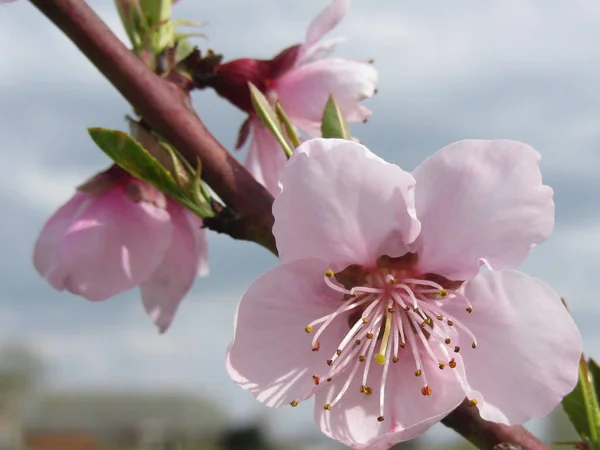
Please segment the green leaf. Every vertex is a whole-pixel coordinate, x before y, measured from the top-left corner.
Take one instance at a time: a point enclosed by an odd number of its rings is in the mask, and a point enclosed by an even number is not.
[[[294,147],[298,147],[300,144],[300,139],[295,130],[291,122],[279,102],[277,102],[275,111],[279,120],[283,125],[287,136],[291,142]]]
[[[574,390],[564,398],[562,404],[564,409],[575,428],[583,440],[591,444],[593,449],[600,449],[600,411],[592,374],[597,369],[593,368],[591,372],[583,356],[582,355],[579,365],[579,378],[578,383]]]
[[[321,129],[322,137],[327,138],[338,138],[350,140],[352,137],[346,120],[343,114],[332,95],[330,95],[325,108],[321,124]]]
[[[254,109],[258,116],[266,127],[268,128],[278,141],[282,147],[288,158],[291,157],[293,150],[285,138],[282,129],[281,129],[277,115],[270,105],[267,99],[258,88],[249,82],[248,84]]]
[[[152,185],[179,202],[193,212],[201,217],[207,217],[206,212],[196,204],[194,200],[182,186],[178,184],[172,174],[166,169],[140,144],[127,134],[121,131],[98,128],[89,128],[88,133],[101,150],[105,152],[115,163],[134,176]]]

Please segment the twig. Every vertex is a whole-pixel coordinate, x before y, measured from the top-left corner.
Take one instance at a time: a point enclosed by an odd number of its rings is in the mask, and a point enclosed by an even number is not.
[[[199,156],[203,167],[202,175],[207,183],[225,203],[234,209],[241,219],[236,230],[238,237],[256,242],[276,253],[275,241],[271,233],[273,218],[271,211],[273,198],[227,151],[206,128],[197,115],[186,106],[186,94],[177,87],[152,72],[135,56],[124,45],[83,0],[30,0],[33,4],[70,38],[73,42],[131,104],[137,112],[147,120],[155,130],[177,148],[181,154],[194,164]]]

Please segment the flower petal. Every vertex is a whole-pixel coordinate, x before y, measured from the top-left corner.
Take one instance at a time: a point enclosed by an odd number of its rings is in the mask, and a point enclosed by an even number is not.
[[[582,351],[580,334],[572,319],[555,291],[541,281],[516,271],[485,271],[466,284],[465,295],[471,301],[473,310],[470,314],[458,306],[451,308],[454,316],[468,326],[477,339],[477,349],[470,349],[470,342],[465,342],[461,354],[468,383],[473,392],[471,396],[477,398],[481,416],[485,419],[512,425],[521,424],[534,417],[545,416],[573,389],[577,381],[579,359]]]
[[[552,231],[554,223],[554,206],[551,189],[543,185],[539,169],[540,155],[531,147],[523,143],[508,141],[465,140],[447,146],[426,160],[412,172],[416,180],[415,197],[417,215],[422,224],[422,230],[416,246],[419,256],[419,267],[422,271],[436,273],[451,279],[465,280],[477,275],[482,260],[496,270],[514,268],[521,264],[535,244],[542,242]]]
[[[164,333],[168,328],[175,314],[180,302],[190,289],[198,272],[198,267],[204,252],[206,254],[205,231],[198,226],[194,228],[186,215],[187,211],[177,203],[169,201],[168,211],[170,215],[173,228],[171,244],[163,260],[150,277],[139,286],[144,306],[147,313],[157,326],[160,333]]]
[[[320,12],[318,16],[312,21],[307,31],[306,38],[299,56],[299,60],[309,57],[315,50],[316,44],[330,31],[337,26],[346,15],[350,5],[350,0],[332,0],[328,6]]]
[[[359,264],[369,267],[382,255],[400,256],[406,253],[407,245],[415,239],[419,232],[419,224],[413,209],[413,191],[414,181],[409,174],[393,164],[389,164],[374,155],[365,147],[355,142],[335,139],[312,139],[300,145],[288,163],[281,180],[283,191],[275,200],[273,207],[275,222],[273,230],[282,261],[313,257],[327,261],[336,272],[351,264]]]
[[[264,186],[273,196],[277,196],[280,191],[279,179],[285,167],[286,159],[284,152],[280,145],[276,139],[265,126],[264,127],[257,119],[251,121],[252,135],[251,142],[245,165],[246,169],[253,175],[256,180]]]
[[[37,240],[34,248],[33,261],[35,267],[39,274],[46,278],[54,288],[60,290],[64,289],[62,278],[58,278],[52,275],[60,263],[60,250],[63,238],[70,225],[75,221],[93,200],[91,196],[78,192],[74,196],[56,211],[45,224]]]
[[[332,300],[332,291],[322,282],[327,266],[325,262],[314,259],[303,259],[280,265],[266,272],[252,284],[241,300],[236,314],[234,339],[228,350],[226,367],[231,378],[243,388],[250,391],[260,401],[271,407],[279,406],[294,401],[300,401],[311,396],[316,387],[311,376],[328,372],[326,361],[336,350],[339,343],[348,331],[347,323],[337,320],[320,336],[320,351],[312,351],[312,335],[306,333],[305,327],[318,318],[334,312],[340,299]]]
[[[423,349],[421,353],[424,366],[423,370],[427,375],[427,383],[431,390],[431,396],[422,396],[423,378],[414,376],[414,360],[408,355],[396,364],[390,365],[385,391],[384,421],[380,422],[376,419],[380,416],[380,382],[383,366],[372,363],[369,374],[369,385],[373,390],[372,395],[361,394],[360,387],[362,382],[360,371],[341,400],[328,411],[323,408],[324,404],[332,402],[342,388],[346,379],[341,375],[315,394],[315,421],[325,434],[355,449],[386,450],[396,444],[419,436],[454,409],[463,401],[465,394],[453,370],[439,370],[437,363],[430,359]],[[411,352],[407,348],[401,352]]]
[[[103,300],[138,285],[149,277],[163,259],[171,240],[171,225],[169,215],[165,210],[143,201],[135,202],[129,198],[125,185],[118,185],[93,200],[70,225],[62,234],[58,262],[47,276],[55,288],[64,289],[93,301]]]
[[[312,136],[320,136],[320,123],[327,100],[332,94],[349,123],[363,121],[370,116],[371,111],[359,103],[374,94],[379,75],[371,64],[337,58],[328,58],[308,63],[291,70],[276,81],[274,88],[283,108],[294,124]]]

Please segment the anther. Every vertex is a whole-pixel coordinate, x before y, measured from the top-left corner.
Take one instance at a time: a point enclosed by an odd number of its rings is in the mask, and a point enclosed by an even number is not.
[[[315,385],[319,385],[320,379],[318,376],[314,375],[313,374],[312,378]]]
[[[443,320],[443,316],[442,315],[438,315],[436,316],[437,320],[441,321]]]
[[[297,405],[299,404],[298,401],[293,401],[289,404],[293,407],[299,406]]]
[[[360,362],[364,362],[366,359],[367,358],[363,355],[360,355],[358,359],[359,359]]]
[[[430,396],[432,394],[432,390],[431,387],[427,386],[424,386],[421,390],[422,395],[425,396]]]
[[[360,393],[365,393],[366,391],[366,386],[362,385],[360,387]]]
[[[448,320],[447,323],[449,326],[453,326],[453,324],[454,324],[452,320]]]
[[[325,272],[325,276],[329,278],[333,278],[335,274],[334,273],[331,269],[330,269]]]
[[[384,417],[383,416],[379,416],[377,419],[378,422],[382,422],[384,421]]]
[[[365,386],[364,393],[367,395],[371,395],[372,393],[372,388],[368,386]]]
[[[367,333],[366,337],[368,338],[366,339],[373,339],[374,336],[373,333]]]
[[[326,380],[327,382],[331,382],[332,381],[332,377],[328,377]]]
[[[320,342],[318,341],[313,345],[312,350],[313,352],[318,351],[320,348]]]
[[[331,404],[325,404],[324,406],[324,410],[330,411],[332,408]]]
[[[451,343],[451,339],[450,338],[446,338],[444,342],[445,342],[445,344],[449,345]]]
[[[439,293],[438,293],[440,297],[447,297],[448,295],[448,291],[444,289],[440,289]]]
[[[477,346],[477,345],[474,341],[471,346],[474,350]]]
[[[422,371],[419,369],[417,369],[414,373],[415,376],[418,377],[422,375]]]
[[[460,351],[460,347],[459,346],[455,346],[454,348],[454,352],[457,353]]]
[[[393,357],[392,361],[393,363],[397,363],[399,360],[399,358],[397,357]]]
[[[454,369],[456,366],[456,362],[454,358],[452,358],[449,362],[448,364],[450,368]]]
[[[399,344],[401,348],[405,348],[406,347],[406,343],[402,342]]]
[[[339,357],[342,353],[342,350],[341,349],[337,349],[336,353]]]
[[[443,370],[445,367],[446,366],[445,363],[441,362],[440,361],[438,365],[441,370]]]
[[[466,311],[469,313],[471,313],[473,309],[472,310],[472,306],[471,308],[470,306],[466,308]]]
[[[361,344],[361,340],[359,339],[358,338],[355,342],[355,343],[357,346]]]
[[[305,329],[306,333],[311,333],[313,328],[311,327],[313,326],[306,326]]]
[[[363,319],[362,317],[362,322],[365,324],[367,324],[369,321],[368,317],[364,317]]]
[[[396,310],[393,308],[389,308],[386,310],[390,313],[394,313]]]
[[[477,405],[478,403],[479,402],[475,399],[471,399],[468,404],[469,404],[470,407],[473,407]]]
[[[329,359],[328,361],[327,359],[327,364],[330,366],[332,366],[333,362],[333,360]]]

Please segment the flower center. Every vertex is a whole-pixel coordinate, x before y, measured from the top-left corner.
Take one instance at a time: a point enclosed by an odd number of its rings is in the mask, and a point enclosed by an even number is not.
[[[463,282],[450,280],[434,274],[415,275],[411,270],[416,255],[409,254],[399,258],[380,257],[376,270],[367,271],[360,266],[350,266],[338,273],[328,270],[324,275],[324,282],[329,288],[343,296],[343,302],[335,311],[308,324],[304,330],[308,333],[313,333],[312,351],[320,350],[319,336],[337,319],[346,319],[350,329],[338,346],[337,350],[326,362],[330,366],[327,382],[348,371],[347,379],[340,391],[332,401],[324,406],[327,411],[336,405],[347,391],[355,377],[362,371],[361,393],[371,395],[374,389],[368,384],[372,361],[383,366],[380,381],[380,422],[384,420],[384,406],[385,386],[391,364],[397,363],[400,359],[414,361],[414,375],[422,380],[421,394],[429,397],[433,392],[428,383],[423,357],[432,358],[441,370],[447,366],[454,370],[457,364],[452,354],[460,352],[460,348],[452,343],[451,336],[456,334],[454,327],[459,329],[472,340],[472,348],[477,348],[477,340],[471,331],[455,317],[444,311],[444,303],[458,301],[464,304],[467,312],[472,312],[472,307],[468,299],[458,291]],[[443,360],[432,350],[432,344],[441,351]],[[320,377],[313,375],[314,384],[319,384]]]

